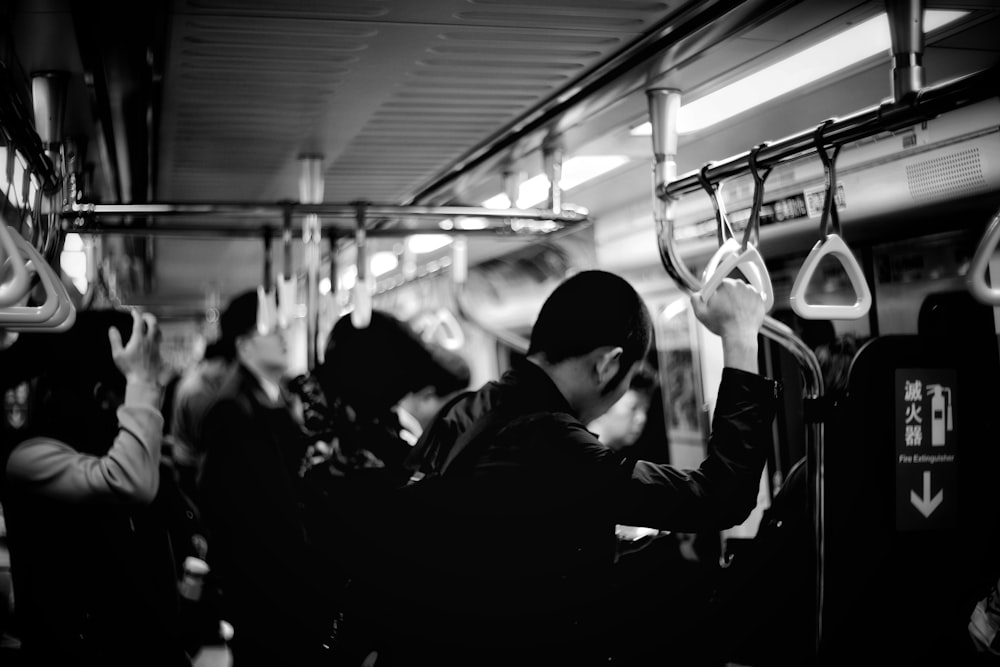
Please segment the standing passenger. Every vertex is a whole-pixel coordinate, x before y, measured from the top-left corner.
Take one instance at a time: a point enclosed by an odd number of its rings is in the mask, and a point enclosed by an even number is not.
[[[30,363],[37,369],[30,383],[32,396],[22,439],[12,450],[0,451],[3,503],[9,532],[16,615],[19,620],[24,665],[180,666],[190,664],[181,646],[176,579],[167,531],[154,500],[163,486],[159,473],[162,420],[158,407],[160,360],[156,322],[152,316],[108,311],[79,312],[74,327],[64,334],[24,335],[7,354],[26,358],[0,361],[9,372],[18,364]]]
[[[372,596],[384,596],[374,612],[387,636],[378,665],[606,665],[615,631],[612,573],[616,523],[692,532],[730,527],[742,521],[755,506],[759,479],[765,462],[775,405],[776,384],[757,375],[757,335],[765,311],[759,293],[744,283],[726,279],[707,304],[693,299],[696,316],[723,341],[724,364],[708,457],[696,471],[631,459],[604,446],[585,426],[621,398],[648,351],[652,332],[650,316],[638,293],[622,278],[602,271],[584,271],[566,280],[547,299],[535,321],[527,361],[458,403],[427,432],[443,434],[439,449],[451,450],[448,466],[401,490],[395,516],[373,532]]]
[[[202,438],[206,451],[199,490],[209,534],[209,559],[223,595],[223,617],[231,623],[235,631],[231,644],[235,667],[286,665],[308,666],[320,664],[325,658],[329,626],[321,593],[326,587],[321,582],[324,570],[320,568],[307,536],[300,512],[299,466],[308,442],[293,414],[282,386],[288,355],[283,331],[273,323],[258,323],[258,296],[251,291],[234,298],[221,318],[222,338],[234,345],[236,362],[202,424]]]

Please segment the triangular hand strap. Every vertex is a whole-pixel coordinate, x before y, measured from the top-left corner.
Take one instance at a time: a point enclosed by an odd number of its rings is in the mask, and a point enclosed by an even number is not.
[[[764,261],[754,244],[748,244],[745,250],[741,250],[741,243],[732,237],[720,247],[706,265],[702,279],[703,284],[698,294],[703,302],[707,302],[722,282],[734,269],[739,270],[760,294],[765,304],[765,312],[770,311],[774,304],[773,287]]]
[[[966,276],[967,285],[973,297],[984,304],[993,305],[1000,305],[1000,289],[990,287],[986,279],[986,275],[990,261],[1000,241],[1000,211],[998,211],[991,220],[988,227],[975,252]]]
[[[0,308],[14,305],[24,297],[30,289],[30,277],[20,252],[7,225],[0,220],[0,281],[10,274],[10,278],[0,284]]]
[[[39,306],[11,306],[0,309],[0,327],[15,331],[25,330],[42,331],[61,331],[70,327],[75,319],[75,310],[64,285],[59,278],[36,249],[18,234],[10,236],[19,248],[22,257],[26,257],[27,263],[39,276],[46,295],[45,302]]]
[[[832,233],[816,243],[805,260],[796,277],[790,295],[790,301],[793,311],[803,318],[812,320],[857,319],[866,316],[872,304],[872,297],[862,270],[855,257],[841,237],[837,233]],[[823,257],[828,255],[834,256],[839,259],[851,283],[856,295],[856,303],[849,305],[832,305],[810,304],[806,302],[806,291]]]

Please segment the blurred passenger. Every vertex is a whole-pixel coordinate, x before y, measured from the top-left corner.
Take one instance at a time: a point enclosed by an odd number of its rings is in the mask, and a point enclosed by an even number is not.
[[[468,386],[470,374],[468,364],[462,358],[439,347],[424,343],[407,324],[388,313],[375,310],[368,328],[356,329],[349,316],[342,317],[333,328],[327,343],[323,363],[308,377],[297,378],[294,384],[303,397],[307,425],[316,437],[333,444],[334,452],[328,463],[342,475],[354,470],[383,468],[396,477],[405,474],[404,464],[421,426],[448,397]],[[405,429],[401,420],[408,421]]]
[[[440,366],[440,370],[430,374],[427,385],[409,393],[398,402],[395,411],[403,429],[401,436],[413,446],[444,404],[461,391],[468,389],[471,378],[471,371],[467,362],[459,355],[432,343],[426,343],[427,347],[434,361]]]
[[[231,645],[235,667],[285,664],[303,666],[323,664],[327,660],[331,619],[324,577],[326,572],[309,541],[300,508],[302,495],[297,472],[309,441],[293,414],[281,382],[287,367],[287,349],[283,331],[273,322],[258,322],[258,293],[251,291],[234,297],[221,318],[222,338],[233,346],[236,361],[202,422],[202,438],[205,457],[198,491],[209,532],[209,561],[223,594],[223,616],[235,628]]]
[[[757,335],[764,313],[760,294],[744,283],[727,279],[707,303],[692,301],[697,317],[722,339],[725,362],[709,456],[698,470],[686,471],[632,459],[603,445],[584,427],[621,399],[647,353],[652,335],[651,317],[638,294],[625,280],[604,271],[583,271],[566,280],[548,297],[533,327],[527,360],[450,408],[428,431],[446,456],[442,467],[400,491],[392,513],[371,537],[373,574],[368,577],[374,612],[386,635],[376,665],[572,665],[607,664],[616,630],[613,589],[614,525],[619,523],[677,530],[721,529],[741,522],[755,506],[759,478],[766,458],[777,385],[757,375]]]
[[[614,450],[618,451],[634,445],[645,428],[653,390],[656,385],[656,377],[652,369],[643,365],[634,375],[627,391],[608,411],[589,424],[588,429],[596,434],[604,445]]]
[[[305,507],[308,524],[327,571],[331,574],[331,597],[337,600],[338,610],[348,614],[336,643],[336,660],[359,663],[371,647],[370,629],[352,622],[349,582],[358,567],[364,533],[390,490],[402,484],[410,474],[404,464],[421,429],[421,422],[440,402],[469,385],[469,367],[462,358],[433,345],[425,344],[406,323],[385,312],[374,311],[368,327],[361,329],[354,327],[350,316],[343,316],[335,325],[328,340],[323,363],[310,374],[295,379],[292,384],[303,400],[306,427],[320,446],[306,463],[303,482],[307,493]],[[413,411],[412,422],[408,423],[402,407]]]
[[[9,534],[15,594],[15,609],[25,665],[189,665],[179,637],[176,577],[166,528],[154,502],[163,490],[159,469],[162,426],[158,377],[160,371],[159,334],[153,316],[111,311],[79,312],[74,327],[64,334],[23,335],[1,363],[8,372],[25,363],[32,364],[29,407],[19,443],[0,452],[3,500]]]
[[[174,453],[173,460],[181,489],[197,505],[196,477],[203,461],[205,442],[201,438],[202,423],[209,408],[217,396],[232,364],[235,351],[232,346],[232,341],[218,340],[207,345],[201,360],[181,375],[173,398],[169,431],[173,444]]]

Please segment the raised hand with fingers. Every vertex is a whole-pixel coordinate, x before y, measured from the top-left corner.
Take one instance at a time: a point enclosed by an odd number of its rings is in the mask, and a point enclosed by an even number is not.
[[[765,306],[760,294],[752,285],[734,279],[726,278],[708,300],[704,301],[697,295],[692,296],[691,303],[696,316],[709,330],[722,338],[725,365],[757,373],[757,338],[765,313]]]
[[[157,384],[161,369],[162,361],[159,348],[160,334],[155,317],[149,313],[142,313],[137,309],[132,311],[133,325],[132,333],[127,344],[123,345],[119,331],[113,327],[108,329],[113,361],[127,379]]]

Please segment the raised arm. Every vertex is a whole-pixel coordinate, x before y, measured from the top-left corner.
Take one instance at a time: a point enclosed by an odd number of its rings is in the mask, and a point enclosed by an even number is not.
[[[109,334],[113,360],[126,378],[125,403],[116,411],[120,430],[104,456],[81,454],[67,444],[50,438],[32,438],[18,445],[9,457],[6,473],[10,480],[21,485],[30,493],[66,502],[151,502],[158,489],[161,438],[163,421],[158,408],[160,390],[156,381],[159,370],[159,335],[154,316],[133,311],[133,333],[127,345],[123,345],[117,329],[111,327]]]
[[[623,523],[689,532],[724,528],[740,523],[754,509],[760,476],[766,460],[771,424],[776,408],[777,384],[757,374],[757,335],[764,316],[763,302],[758,292],[747,283],[726,279],[707,303],[692,299],[695,314],[708,329],[722,338],[725,367],[719,389],[708,449],[709,455],[696,470],[683,470],[646,461],[637,461],[632,471],[619,519]]]

